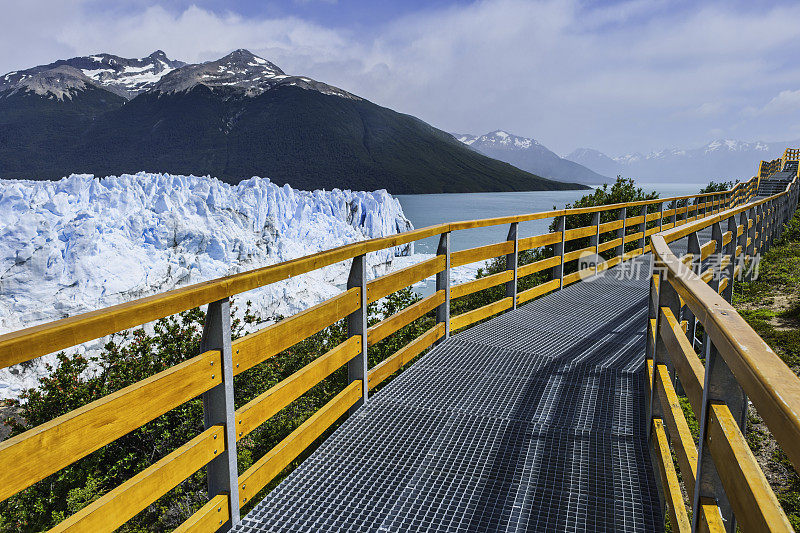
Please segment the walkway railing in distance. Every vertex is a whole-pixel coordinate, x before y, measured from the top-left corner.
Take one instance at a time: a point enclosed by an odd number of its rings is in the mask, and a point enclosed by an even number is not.
[[[757,176],[760,178],[766,178],[775,173],[779,171],[783,168],[783,162],[782,158],[778,158],[770,161],[766,161],[762,160],[760,163],[759,170]]]
[[[800,186],[796,175],[784,192],[744,205],[736,206],[693,223],[651,236],[654,267],[652,276],[646,363],[650,383],[648,408],[651,444],[657,461],[673,531],[736,531],[737,521],[743,531],[793,531],[745,439],[748,404],[750,400],[794,465],[800,473],[800,380],[732,307],[733,281],[743,274],[750,275],[748,268],[772,243],[796,209]],[[694,441],[677,396],[679,392],[687,397],[700,426],[699,450]],[[688,253],[679,257],[668,245],[687,237]],[[690,505],[686,507],[670,449],[674,452]],[[700,232],[711,228],[711,240],[700,242]],[[800,154],[786,155],[783,164]]]
[[[646,238],[658,232],[684,226],[748,201],[756,194],[757,178],[723,192],[442,224],[387,237],[355,243],[286,262],[198,284],[0,336],[0,369],[203,305],[209,305],[200,354],[180,364],[0,443],[0,502],[190,400],[203,396],[205,431],[59,524],[54,530],[113,531],[197,471],[207,468],[209,501],[177,531],[213,531],[227,528],[239,521],[240,509],[341,417],[368,398],[369,391],[450,332],[468,326],[646,252]],[[352,261],[347,291],[299,313],[232,342],[229,310],[229,297],[344,261]],[[245,472],[237,472],[236,443],[342,366],[347,366],[349,385]],[[341,320],[347,320],[349,338],[237,410],[233,403],[233,377]],[[439,235],[438,256],[371,281],[366,280],[365,254]],[[433,275],[438,280],[435,293],[367,329],[366,305]],[[371,346],[435,309],[437,318],[435,326],[372,368],[367,368],[367,352]],[[450,232],[508,224],[508,240],[453,253],[450,248]],[[451,287],[449,268],[505,255],[508,267],[504,272]],[[451,317],[450,300],[503,283],[506,287],[505,297],[480,308]],[[519,238],[518,224],[539,219],[555,219],[557,232]],[[520,251],[552,246],[553,256],[525,265],[518,264]],[[580,256],[589,251],[608,258],[592,269],[571,272]],[[519,279],[539,272],[548,272],[550,279],[524,291],[517,291]],[[568,217],[592,214],[592,224],[570,229]],[[589,238],[589,246],[571,251],[572,241]],[[611,213],[611,222],[601,222],[601,213]]]

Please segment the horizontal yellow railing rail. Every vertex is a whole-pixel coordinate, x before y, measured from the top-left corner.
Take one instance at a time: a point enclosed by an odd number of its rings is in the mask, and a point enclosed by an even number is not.
[[[748,400],[750,400],[796,468],[800,472],[800,380],[731,306],[733,283],[782,232],[782,226],[796,211],[800,187],[797,176],[782,193],[731,208],[689,224],[655,234],[650,238],[654,264],[648,325],[646,366],[649,378],[650,435],[674,531],[735,531],[737,521],[744,531],[794,531],[744,438]],[[677,386],[683,390],[700,424],[700,444],[696,447],[676,393]],[[680,258],[670,247],[670,243],[688,238],[688,253]],[[670,450],[671,443],[690,504],[687,509]],[[711,240],[700,244],[700,230],[712,228]],[[784,167],[771,165],[766,176]]]
[[[199,395],[203,397],[207,430],[60,524],[56,529],[112,531],[202,467],[207,469],[210,500],[177,530],[182,531],[210,531],[238,522],[241,508],[344,414],[368,399],[369,391],[452,331],[468,326],[646,252],[646,237],[665,230],[690,226],[712,214],[744,204],[756,194],[757,177],[728,191],[441,224],[388,237],[358,242],[294,260],[198,284],[0,336],[0,369],[203,305],[208,305],[201,355],[0,443],[0,501],[9,497]],[[353,260],[347,289],[332,299],[231,342],[228,299],[234,295],[347,260]],[[349,385],[244,473],[236,472],[236,443],[342,366],[348,366]],[[349,338],[240,408],[233,407],[233,377],[261,363],[341,320],[347,320]],[[435,236],[441,240],[435,257],[371,281],[366,280],[365,254]],[[367,304],[435,275],[435,293],[367,328]],[[367,364],[368,349],[408,325],[435,311],[436,325],[370,369]],[[508,224],[508,240],[451,253],[450,232]],[[506,270],[459,285],[450,285],[451,267],[506,256]],[[450,317],[451,300],[505,284],[504,298]],[[558,231],[520,239],[519,223],[553,218]],[[519,266],[520,252],[550,247],[552,255]],[[543,272],[548,274],[537,284],[518,292],[519,279]],[[573,266],[587,253],[600,257],[596,265],[579,270]],[[578,215],[591,215],[591,224],[570,228]]]

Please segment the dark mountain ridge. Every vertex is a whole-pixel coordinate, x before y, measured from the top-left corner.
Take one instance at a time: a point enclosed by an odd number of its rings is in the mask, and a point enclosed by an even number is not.
[[[55,179],[71,173],[117,174],[141,171],[206,174],[234,183],[256,174],[303,189],[331,188],[386,189],[393,193],[463,192],[577,189],[584,186],[548,180],[472,151],[445,133],[416,118],[384,108],[341,89],[301,76],[288,75],[275,65],[242,49],[213,62],[191,65],[169,60],[161,51],[141,60],[127,60],[106,54],[72,59],[0,77],[0,178]]]

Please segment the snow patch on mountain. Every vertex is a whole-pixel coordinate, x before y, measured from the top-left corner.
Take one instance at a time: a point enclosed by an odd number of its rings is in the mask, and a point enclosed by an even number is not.
[[[185,65],[184,61],[170,60],[163,51],[159,50],[144,58],[124,58],[109,54],[100,54],[83,57],[77,57],[6,74],[0,78],[0,91],[25,89],[40,95],[53,96],[59,99],[70,98],[75,90],[83,90],[88,85],[105,89],[125,98],[130,98],[153,87],[166,74]]]
[[[134,96],[151,88],[165,75],[174,70],[185,65],[183,62],[169,59],[163,51],[159,50],[144,58],[140,59],[128,59],[108,54],[102,54],[88,57],[94,64],[86,66],[85,61],[80,61],[82,72],[100,85],[105,87],[124,96]],[[78,64],[77,57],[74,62]]]

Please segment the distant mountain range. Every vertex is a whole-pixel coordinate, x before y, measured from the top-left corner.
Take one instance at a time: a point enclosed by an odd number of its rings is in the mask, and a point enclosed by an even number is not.
[[[386,189],[393,193],[417,193],[577,189],[584,186],[546,179],[473,151],[449,135],[416,118],[377,105],[341,89],[303,76],[288,75],[272,63],[245,50],[238,50],[218,60],[194,65],[172,60],[159,50],[144,59],[128,59],[106,54],[74,58],[0,76],[0,178],[53,179],[78,172],[106,175],[146,171],[215,176],[233,183],[257,174],[302,189],[334,188],[360,190]]]
[[[601,172],[596,172],[576,162],[562,158],[534,139],[516,136],[502,130],[497,130],[480,136],[475,135],[453,133],[454,137],[474,150],[488,156],[513,165],[521,169],[546,178],[595,185],[611,181],[608,177]]]
[[[611,157],[596,150],[581,147],[565,157],[603,174],[613,176],[620,174],[626,177],[644,180],[698,181],[702,182],[714,180],[719,181],[745,180],[757,174],[759,160],[769,160],[782,156],[786,147],[800,147],[800,140],[796,141],[767,143],[763,142],[746,142],[735,140],[715,140],[702,147],[694,149],[668,149],[652,152],[646,155],[636,153],[615,157]]]

